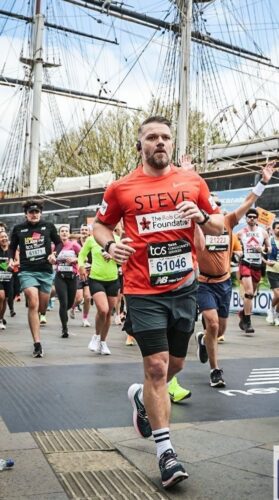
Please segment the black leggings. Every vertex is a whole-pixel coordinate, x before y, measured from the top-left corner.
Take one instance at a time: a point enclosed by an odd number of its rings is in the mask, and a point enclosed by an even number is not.
[[[62,330],[67,328],[68,316],[67,312],[74,304],[77,287],[77,279],[76,275],[73,279],[69,278],[63,278],[58,274],[56,274],[54,282],[57,295],[60,305],[59,310],[59,314],[62,326]]]

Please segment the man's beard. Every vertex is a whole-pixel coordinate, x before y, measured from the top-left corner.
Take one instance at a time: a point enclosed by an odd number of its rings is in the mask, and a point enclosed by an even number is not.
[[[170,160],[169,156],[165,153],[163,157],[162,155],[160,158],[155,157],[156,153],[155,154],[148,156],[146,156],[146,160],[149,165],[154,168],[159,170],[163,169],[169,165],[170,164]]]

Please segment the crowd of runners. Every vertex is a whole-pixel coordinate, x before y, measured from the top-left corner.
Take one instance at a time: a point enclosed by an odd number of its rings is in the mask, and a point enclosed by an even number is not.
[[[62,340],[69,338],[68,317],[74,318],[77,307],[82,308],[82,326],[91,330],[88,349],[102,356],[111,354],[108,335],[112,319],[127,332],[126,346],[138,344],[143,359],[144,383],[134,383],[127,392],[133,408],[133,422],[136,430],[143,438],[154,437],[163,485],[166,489],[189,476],[175,454],[169,433],[170,401],[178,402],[191,396],[190,390],[181,387],[176,376],[183,368],[190,338],[193,333],[197,316],[201,314],[204,330],[196,333],[198,358],[202,364],[209,361],[210,369],[209,378],[211,387],[222,387],[226,385],[223,372],[218,363],[218,346],[225,338],[232,289],[231,274],[231,260],[237,260],[243,295],[243,308],[239,313],[239,327],[243,335],[252,336],[254,331],[251,319],[253,301],[265,269],[273,294],[272,303],[265,320],[279,327],[279,221],[275,221],[268,231],[258,224],[258,212],[253,206],[264,191],[274,172],[275,163],[270,162],[262,170],[261,178],[242,203],[234,212],[223,214],[220,201],[209,190],[205,181],[182,159],[180,168],[171,163],[173,147],[170,122],[159,115],[145,120],[138,131],[137,148],[141,157],[141,164],[128,175],[113,183],[108,187],[92,228],[85,223],[78,231],[71,232],[68,223],[59,227],[43,219],[43,202],[33,199],[24,202],[24,221],[9,229],[0,222],[0,330],[6,330],[5,312],[9,309],[11,317],[16,314],[14,303],[23,291],[33,343],[33,358],[44,357],[39,328],[47,322],[47,310],[53,308],[53,297],[58,301]],[[245,216],[245,225],[238,233],[232,231]],[[95,305],[93,326],[93,313],[89,309]]]

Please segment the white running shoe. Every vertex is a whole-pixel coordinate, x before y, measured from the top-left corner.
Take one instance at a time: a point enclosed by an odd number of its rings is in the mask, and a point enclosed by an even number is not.
[[[97,352],[102,355],[111,355],[111,352],[107,345],[108,344],[104,341],[100,341],[100,346]]]
[[[114,319],[115,326],[116,325],[118,326],[122,324],[120,315],[115,314]]]
[[[266,322],[271,325],[273,325],[275,322],[275,315],[273,309],[269,309],[271,310],[268,310],[266,318]]]
[[[3,320],[0,320],[0,330],[5,330],[6,328],[5,323],[4,325]]]
[[[98,335],[94,334],[89,344],[88,345],[88,349],[95,352],[98,351],[100,344],[100,335]]]
[[[82,324],[83,327],[90,327],[91,325],[89,321],[87,320],[89,319],[83,319]]]
[[[274,321],[275,326],[279,326],[279,318],[278,315],[275,319],[275,323]]]
[[[45,315],[41,314],[39,315],[40,321],[40,325],[45,325],[47,324],[47,320]]]

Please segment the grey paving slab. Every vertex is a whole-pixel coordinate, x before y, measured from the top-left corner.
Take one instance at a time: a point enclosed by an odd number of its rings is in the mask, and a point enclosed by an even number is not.
[[[203,460],[211,459],[224,456],[231,453],[252,448],[261,443],[256,443],[252,441],[241,439],[234,437],[224,436],[199,430],[198,428],[193,427],[188,429],[173,431],[171,433],[171,441],[180,459],[189,463],[194,463]],[[137,449],[151,454],[155,452],[155,447],[152,438],[146,440],[140,439],[121,441],[121,446],[128,448]]]
[[[207,499],[214,500],[247,500],[251,499],[256,500],[263,500],[272,499],[273,485],[272,478],[262,475],[249,472],[245,470],[235,469],[226,465],[212,463],[211,461],[200,462],[194,466],[190,464],[186,466],[189,473],[189,478],[187,481],[187,496],[180,493],[176,494],[171,493],[170,498],[187,498],[195,500],[203,500]]]
[[[128,440],[133,439],[134,440],[136,435],[135,432],[134,427],[129,426],[127,427],[105,428],[101,428],[101,432],[111,443],[120,442],[124,442]]]
[[[275,417],[273,418],[252,419],[254,418],[239,420],[234,420],[218,422],[200,423],[199,428],[203,430],[227,436],[236,436],[242,439],[246,439],[262,443],[262,444],[279,441],[279,417]]]
[[[279,441],[276,441],[272,442],[266,443],[260,446],[260,448],[261,448],[273,451],[274,447],[275,446],[279,446]]]
[[[40,450],[33,449],[35,450],[21,450],[13,451],[13,458],[15,462],[14,467],[10,470],[1,472],[0,481],[1,479],[1,494],[3,498],[12,497],[20,499],[24,496],[41,495],[64,494],[63,490],[59,482],[45,458]]]
[[[212,460],[216,463],[227,465],[237,469],[244,470],[258,474],[273,477],[273,452],[270,450],[263,449],[259,447],[254,447],[249,449],[235,453],[231,453],[222,455],[221,457],[217,457]]]
[[[0,451],[8,451],[24,449],[28,449],[37,448],[35,441],[29,433],[13,433],[15,434],[10,433],[6,426],[4,422],[0,418]]]

